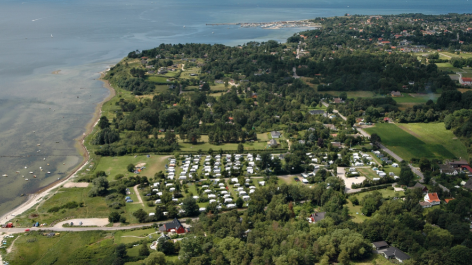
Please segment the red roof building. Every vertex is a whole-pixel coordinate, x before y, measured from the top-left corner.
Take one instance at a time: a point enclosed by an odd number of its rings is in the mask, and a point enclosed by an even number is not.
[[[438,205],[440,204],[440,200],[437,194],[438,193],[427,193],[424,198],[424,201],[427,202],[431,203],[431,205]]]

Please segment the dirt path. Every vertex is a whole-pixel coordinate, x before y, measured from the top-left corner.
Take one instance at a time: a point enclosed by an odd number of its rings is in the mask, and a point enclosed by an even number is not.
[[[139,202],[144,208],[144,204],[142,200],[142,199],[138,190],[138,186],[140,185],[137,185],[133,187]]]
[[[21,235],[16,238],[14,240],[11,244],[7,249],[7,251],[6,249],[7,254],[12,252],[14,246],[14,242],[15,243],[17,239],[21,237]]]

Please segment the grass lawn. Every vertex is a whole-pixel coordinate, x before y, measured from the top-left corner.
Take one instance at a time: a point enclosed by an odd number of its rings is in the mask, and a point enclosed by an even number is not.
[[[50,224],[54,221],[61,219],[70,217],[79,218],[106,218],[111,211],[103,197],[89,197],[88,193],[91,187],[86,188],[63,188],[57,193],[47,200],[36,209],[27,212],[14,219],[18,221],[17,225],[29,227],[35,222]],[[53,207],[60,206],[72,201],[76,201],[78,203],[84,203],[84,207],[80,207],[72,209],[62,209],[54,213],[48,213],[47,211]]]
[[[102,157],[96,168],[95,172],[100,171],[104,171],[107,175],[108,181],[113,181],[115,176],[118,174],[122,174],[126,176],[134,176],[135,174],[127,171],[127,165],[130,164],[136,165],[140,163],[146,163],[145,168],[140,174],[142,176],[153,177],[155,173],[161,171],[165,171],[165,166],[170,156],[166,156],[152,155],[149,158],[145,155],[136,156],[129,155],[124,156],[114,157]]]
[[[99,250],[97,251],[88,251],[92,256],[87,257],[95,260],[100,258],[101,255],[106,255],[106,252],[100,252],[99,249],[106,246],[110,246],[114,243],[111,234],[100,231],[88,231],[86,232],[63,232],[53,237],[46,237],[40,232],[29,233],[19,237],[15,244],[15,250],[4,257],[6,261],[11,261],[11,264],[23,264],[27,265],[34,264],[68,264],[69,258],[72,256],[84,258],[84,253],[78,253],[80,249],[85,248]]]
[[[361,176],[365,176],[367,178],[371,180],[374,178],[378,178],[378,176],[372,169],[368,168],[358,168],[357,170],[360,174]]]
[[[223,90],[225,91],[229,89],[230,87],[229,85],[227,89],[224,85],[225,84],[216,84],[211,86],[210,85],[210,90],[217,90],[215,91]]]
[[[147,80],[151,82],[164,84],[171,83],[173,83],[166,80],[168,79],[167,77],[157,76],[147,76]]]
[[[374,263],[377,265],[390,265],[394,264],[385,258],[385,257],[378,254],[373,254],[370,258],[362,261],[354,261],[350,262],[353,264],[360,265],[373,265]]]
[[[216,151],[220,149],[227,150],[237,150],[238,143],[223,143],[216,145],[217,144],[212,144],[208,142],[208,135],[202,135],[200,140],[197,144],[193,144],[185,142],[179,140],[179,146],[182,151],[196,151],[200,149],[204,151],[209,150],[210,148]],[[258,150],[267,149],[267,142],[268,136],[264,136],[264,134],[258,134],[258,140],[261,135],[260,141],[250,142],[245,142],[243,145],[245,150]]]
[[[465,157],[466,152],[465,148],[459,140],[454,138],[453,132],[445,130],[443,123],[417,124],[402,124],[398,126],[394,124],[379,123],[374,127],[365,129],[369,134],[376,133],[381,137],[383,143],[390,149],[404,159],[408,161],[414,158],[419,158],[423,157],[432,158],[444,158],[451,159],[461,157]],[[401,128],[409,129],[409,131],[404,130]]]
[[[450,63],[434,63],[436,64],[438,68],[451,68],[454,66]]]

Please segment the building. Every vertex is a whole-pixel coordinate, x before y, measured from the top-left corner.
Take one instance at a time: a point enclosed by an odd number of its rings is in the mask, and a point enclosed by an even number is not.
[[[388,248],[388,243],[384,241],[379,241],[377,242],[373,242],[372,244],[374,249],[375,248],[377,250],[385,249]]]
[[[426,194],[428,192],[428,188],[425,186],[417,182],[413,187],[411,187],[412,189],[417,188],[421,189],[424,194]]]
[[[174,232],[174,230],[177,234],[181,234],[189,232],[189,230],[183,226],[177,218],[176,217],[173,221],[163,224],[163,226],[159,227],[159,231],[164,232]]]
[[[454,166],[453,166],[448,163],[448,164],[445,165],[443,164],[440,165],[440,171],[441,175],[443,173],[449,175],[457,175],[459,173],[458,169],[454,168]]]
[[[463,85],[472,85],[472,78],[468,77],[461,77],[459,80],[460,84]]]
[[[326,214],[326,212],[314,212],[313,215],[312,213],[308,219],[310,223],[316,223],[324,219]]]
[[[393,91],[390,93],[392,97],[402,97],[402,96],[401,92],[397,91]]]
[[[281,134],[280,132],[276,131],[271,131],[271,136],[273,139],[277,139],[280,138]]]
[[[469,179],[464,185],[465,188],[471,190],[472,190],[472,178],[469,178]]]
[[[334,98],[333,100],[335,104],[340,104],[344,103],[344,99],[343,101],[342,99],[338,97],[339,98]]]
[[[277,141],[273,139],[271,139],[270,141],[269,139],[268,145],[271,147],[277,147],[278,145]]]
[[[419,202],[420,206],[422,206],[422,208],[430,208],[432,206],[431,203],[427,202]]]
[[[397,248],[393,247],[388,247],[386,250],[378,254],[382,254],[385,258],[390,259],[396,259],[397,261],[401,263],[406,260],[410,259],[410,256],[403,252]]]
[[[432,206],[437,205],[441,204],[440,203],[440,200],[437,194],[438,193],[427,193],[424,198],[424,201],[427,202],[431,203]]]

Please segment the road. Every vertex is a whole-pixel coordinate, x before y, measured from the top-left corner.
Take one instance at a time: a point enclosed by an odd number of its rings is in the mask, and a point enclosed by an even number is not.
[[[296,71],[296,67],[293,67],[293,78],[297,79],[300,78],[297,74]]]
[[[403,159],[392,151],[383,145],[379,143],[377,143],[377,144],[381,150],[382,150],[391,156],[396,160],[399,162],[403,161]],[[409,166],[413,172],[415,174],[420,177],[420,178],[419,182],[423,183],[424,181],[424,176],[422,172],[417,168],[409,164]],[[360,132],[363,136],[370,138],[370,134],[369,134],[361,128],[355,127],[359,133]],[[347,118],[341,114],[336,110],[333,110],[333,112],[339,115],[343,120],[347,120]],[[322,101],[322,104],[328,108],[329,104],[325,102]]]
[[[42,227],[20,228],[4,228],[0,229],[0,233],[12,234],[25,232],[26,229],[30,229],[30,231],[40,231],[38,230],[44,231],[67,232],[71,232],[94,231],[112,231],[127,230],[136,228],[149,227],[155,224],[161,224],[169,222],[169,220],[163,221],[150,223],[146,223],[134,225],[127,226],[113,227],[59,227]],[[185,220],[180,220],[185,227]],[[199,218],[189,218],[193,221]]]

